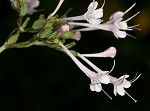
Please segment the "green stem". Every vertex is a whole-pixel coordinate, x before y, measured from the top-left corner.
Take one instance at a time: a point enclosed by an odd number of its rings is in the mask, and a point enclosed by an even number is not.
[[[0,53],[4,51],[6,49],[5,45],[4,45],[0,47]]]

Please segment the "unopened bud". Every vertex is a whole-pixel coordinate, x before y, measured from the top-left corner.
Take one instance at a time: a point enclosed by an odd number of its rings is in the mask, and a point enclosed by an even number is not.
[[[81,33],[78,31],[77,30],[74,34],[74,35],[71,39],[78,41],[81,39]]]

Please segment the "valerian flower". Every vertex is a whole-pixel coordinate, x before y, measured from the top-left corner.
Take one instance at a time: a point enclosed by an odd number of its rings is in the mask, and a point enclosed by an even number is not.
[[[103,7],[105,3],[105,0],[101,8],[96,9],[98,5],[98,2],[96,1],[94,1],[91,3],[90,4],[88,7],[88,9],[86,13],[82,15],[73,17],[68,17],[63,19],[66,20],[72,20],[70,21],[84,20],[88,21],[90,24],[99,24],[103,21],[99,18],[103,17]]]
[[[40,3],[39,0],[26,0],[28,8],[28,14],[30,14],[30,15],[37,11],[35,8],[39,6]],[[10,1],[13,5],[14,0],[11,0]]]
[[[69,22],[68,24],[78,26],[82,26],[87,28],[84,28],[78,29],[75,31],[86,31],[99,30],[99,29],[113,32],[115,37],[118,38],[124,38],[128,35],[132,37],[133,37],[133,36],[126,33],[126,31],[130,30],[134,30],[132,29],[136,27],[139,25],[129,26],[127,25],[127,21],[128,21],[134,17],[138,14],[139,14],[139,12],[134,15],[126,20],[122,21],[123,20],[123,16],[136,5],[134,3],[131,7],[124,12],[119,11],[114,13],[115,14],[112,14],[109,20],[110,21],[108,21],[104,23],[98,24],[93,24],[95,25],[86,23],[73,22]]]
[[[122,21],[123,20],[123,16],[136,5],[134,3],[129,9],[124,12],[119,11],[114,13],[115,14],[112,14],[108,22],[105,23],[111,24],[115,25],[111,28],[113,29],[110,29],[114,34],[116,38],[125,38],[127,35],[132,36],[128,34],[124,31],[129,30],[134,30],[132,28],[136,27],[138,25],[132,26],[131,27],[127,25],[127,21],[128,21],[134,17],[138,14],[139,14],[139,12],[134,15],[126,20]]]
[[[83,60],[95,70],[96,71],[93,71],[88,68],[79,61],[62,43],[59,43],[59,44],[62,48],[71,58],[80,69],[91,79],[90,89],[93,91],[100,92],[101,90],[111,99],[111,97],[103,90],[102,90],[101,83],[106,84],[110,83],[110,79],[108,73],[110,72],[106,71],[103,71],[88,60],[78,53],[77,56],[81,58]]]
[[[116,77],[109,76],[110,78],[110,84],[111,82],[114,86],[114,95],[116,96],[118,93],[120,96],[124,96],[126,94],[136,102],[138,101],[136,100],[124,90],[124,88],[128,88],[132,85],[130,84],[134,82],[142,75],[140,73],[136,78],[136,76],[130,81],[129,82],[126,78],[130,77],[128,76],[130,75],[124,75],[119,78],[114,78]]]

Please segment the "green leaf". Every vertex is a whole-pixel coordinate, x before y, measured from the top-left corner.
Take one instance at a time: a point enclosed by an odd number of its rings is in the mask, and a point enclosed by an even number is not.
[[[46,20],[45,21],[44,15],[40,15],[39,19],[34,22],[32,26],[32,28],[36,30],[37,29],[38,29],[42,28]]]
[[[19,35],[19,33],[17,33],[11,36],[10,37],[7,41],[7,44],[12,44],[17,42]]]

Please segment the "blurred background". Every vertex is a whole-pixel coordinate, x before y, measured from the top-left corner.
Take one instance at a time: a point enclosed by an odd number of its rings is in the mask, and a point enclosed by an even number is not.
[[[105,21],[109,20],[110,15],[116,11],[124,11],[129,8],[135,1],[137,4],[130,12],[125,15],[125,19],[140,11],[139,15],[129,21],[128,25],[140,24],[141,30],[136,30],[128,33],[138,38],[135,39],[128,36],[124,39],[116,39],[113,34],[113,33],[100,30],[92,32],[84,32],[81,39],[73,49],[81,53],[91,53],[103,51],[111,46],[115,46],[117,49],[117,54],[115,58],[116,62],[116,66],[111,75],[118,77],[126,73],[130,75],[130,80],[134,77],[137,71],[143,75],[128,89],[126,91],[139,101],[136,104],[126,95],[122,97],[120,96],[115,97],[113,93],[113,85],[103,85],[103,89],[114,99],[110,100],[103,92],[100,93],[92,92],[89,87],[90,81],[85,75],[73,62],[69,57],[62,53],[50,48],[33,46],[25,49],[10,49],[6,50],[0,54],[0,111],[8,111],[12,110],[19,111],[77,111],[81,110],[94,111],[94,110],[101,111],[111,111],[109,110],[118,111],[150,111],[150,48],[150,29],[149,27],[150,9],[148,0],[106,0],[104,8],[104,15],[102,19]],[[12,9],[9,0],[0,0],[0,45],[2,45],[11,31],[16,27],[17,13]],[[87,6],[91,3],[92,0],[66,0],[57,14],[62,15],[70,8],[72,9],[68,16],[82,15],[87,10]],[[41,11],[32,15],[30,23],[37,19],[41,12],[46,16],[53,11],[59,0],[40,0],[40,5],[37,9]],[[107,58],[88,58],[102,70],[110,70],[113,64],[113,59]],[[97,0],[100,8],[103,3],[103,0]],[[26,40],[29,35],[22,35],[22,38]]]

